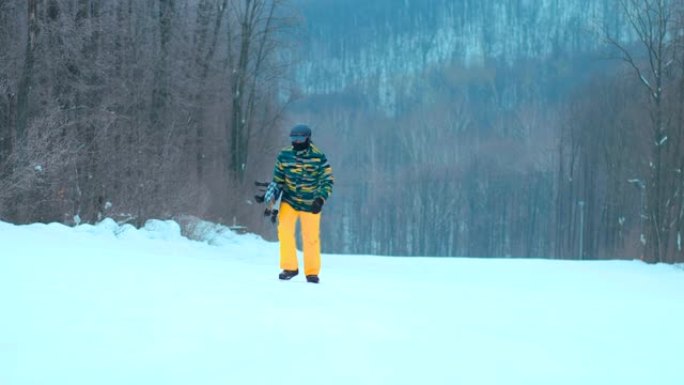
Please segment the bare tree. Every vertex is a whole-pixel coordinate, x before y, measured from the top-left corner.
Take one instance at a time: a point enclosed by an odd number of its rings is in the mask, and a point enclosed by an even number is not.
[[[663,262],[670,244],[671,236],[672,191],[668,191],[669,180],[671,173],[666,154],[671,150],[671,118],[665,109],[666,99],[669,94],[667,87],[673,61],[670,33],[671,29],[672,15],[671,2],[666,0],[619,0],[624,17],[631,27],[631,31],[636,34],[640,48],[646,53],[644,58],[615,37],[607,35],[609,42],[620,51],[623,59],[632,69],[648,95],[651,137],[651,152],[646,160],[650,166],[646,191],[649,222],[648,251],[647,259],[653,262]]]
[[[245,172],[254,125],[255,104],[258,100],[257,92],[264,69],[275,48],[274,41],[278,29],[282,27],[282,21],[278,20],[276,12],[282,1],[278,0],[242,0],[231,2],[231,19],[235,20],[238,27],[235,31],[231,30],[228,39],[230,58],[228,63],[231,74],[232,95],[230,136],[231,169],[237,181],[244,181]]]

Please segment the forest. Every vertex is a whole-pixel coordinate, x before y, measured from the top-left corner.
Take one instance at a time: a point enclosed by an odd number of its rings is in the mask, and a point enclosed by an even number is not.
[[[684,262],[682,243],[684,213],[684,9],[680,0],[567,1],[479,2],[471,0],[382,1],[240,0],[158,0],[145,2],[89,0],[0,0],[0,219],[17,223],[45,222],[94,223],[106,217],[141,225],[149,218],[174,219],[201,218],[246,229],[272,240],[276,232],[252,200],[255,180],[269,180],[277,151],[287,144],[286,133],[295,121],[312,124],[314,142],[326,152],[335,173],[335,190],[323,213],[323,252],[415,256],[526,257],[577,259],[623,258],[666,263]]]
[[[147,1],[54,0],[2,1],[0,7],[0,210],[3,219],[19,223],[56,221],[66,223],[91,223],[107,217],[140,225],[150,218],[171,218],[183,215],[201,217],[219,222],[248,224],[254,210],[245,206],[240,198],[251,192],[251,181],[271,166],[272,154],[278,147],[277,127],[283,115],[278,95],[285,82],[286,68],[279,58],[282,41],[293,21],[281,11],[281,1],[177,0]]]

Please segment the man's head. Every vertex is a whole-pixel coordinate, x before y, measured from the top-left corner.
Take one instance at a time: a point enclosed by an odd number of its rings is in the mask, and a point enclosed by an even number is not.
[[[300,124],[293,127],[290,132],[290,139],[295,150],[300,151],[305,149],[309,147],[310,143],[311,133],[311,129],[306,125]]]

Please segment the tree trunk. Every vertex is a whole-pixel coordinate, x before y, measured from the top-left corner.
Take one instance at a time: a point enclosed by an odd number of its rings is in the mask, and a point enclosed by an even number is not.
[[[33,71],[34,71],[35,51],[37,39],[40,29],[38,14],[39,10],[42,6],[42,0],[27,0],[28,10],[28,33],[25,51],[25,57],[23,70],[18,89],[15,134],[16,142],[13,147],[19,149],[27,128],[30,114],[30,92],[34,76]]]

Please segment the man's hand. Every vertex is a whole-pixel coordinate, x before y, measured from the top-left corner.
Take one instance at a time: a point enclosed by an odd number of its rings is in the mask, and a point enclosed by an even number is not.
[[[312,206],[312,213],[317,214],[321,212],[323,206],[325,201],[321,198],[319,197],[314,200]]]

